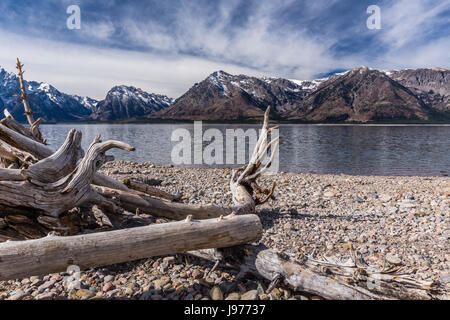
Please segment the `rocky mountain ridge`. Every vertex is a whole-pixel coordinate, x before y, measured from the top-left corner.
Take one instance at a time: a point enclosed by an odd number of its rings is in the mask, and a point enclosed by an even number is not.
[[[312,80],[300,80],[266,77],[261,78],[243,75],[232,75],[223,71],[214,72],[201,82],[197,83],[176,100],[163,95],[148,93],[135,87],[122,85],[113,87],[102,101],[63,93],[49,84],[26,80],[26,85],[32,107],[37,117],[43,117],[49,122],[86,121],[122,121],[143,119],[171,121],[190,121],[194,120],[217,121],[248,121],[259,120],[268,105],[272,106],[271,118],[280,121],[307,122],[353,122],[412,120],[423,121],[441,119],[450,119],[450,69],[439,68],[381,71],[365,67],[359,67],[348,71],[331,75],[330,77]],[[25,121],[21,100],[13,95],[20,93],[17,75],[0,68],[0,109],[7,109],[18,121]]]

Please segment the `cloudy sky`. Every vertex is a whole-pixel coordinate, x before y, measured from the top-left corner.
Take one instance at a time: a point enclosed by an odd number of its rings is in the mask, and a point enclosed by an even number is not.
[[[294,0],[130,0],[126,1],[112,0],[1,0],[0,5],[0,66],[14,72],[15,57],[19,56],[25,64],[27,79],[48,82],[64,92],[101,99],[112,86],[120,84],[133,85],[150,92],[166,94],[175,98],[216,70],[222,70],[235,74],[261,75],[299,79],[310,79],[362,65],[382,69],[394,69],[424,67],[449,67],[450,55],[450,0],[396,0],[376,1],[316,0],[312,1]],[[70,5],[78,5],[81,10],[81,30],[69,30],[65,22],[69,16],[66,11]],[[368,29],[366,22],[370,15],[366,9],[371,5],[379,5],[381,29]]]

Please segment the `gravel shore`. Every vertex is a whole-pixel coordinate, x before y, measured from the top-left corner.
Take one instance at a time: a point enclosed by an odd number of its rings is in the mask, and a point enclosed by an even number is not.
[[[398,177],[330,175],[280,173],[260,178],[261,185],[270,186],[273,180],[277,183],[276,199],[256,208],[264,226],[263,243],[269,247],[292,253],[296,255],[333,256],[348,257],[350,245],[361,253],[369,264],[382,268],[386,263],[404,266],[415,278],[442,281],[450,293],[450,177]],[[0,282],[0,300],[59,299],[188,299],[192,300],[205,299],[321,299],[299,292],[295,292],[281,285],[266,293],[267,281],[249,277],[242,281],[235,281],[236,271],[219,267],[211,273],[212,263],[180,255],[147,259],[100,268],[95,268],[81,272],[81,289],[71,288],[64,281],[65,273]],[[229,187],[231,169],[186,169],[167,167],[157,167],[150,163],[119,162],[106,163],[102,171],[116,178],[132,177],[162,179],[160,188],[171,193],[181,193],[183,202],[196,204],[207,203],[229,206],[232,202]],[[150,222],[161,223],[165,220],[148,218]]]

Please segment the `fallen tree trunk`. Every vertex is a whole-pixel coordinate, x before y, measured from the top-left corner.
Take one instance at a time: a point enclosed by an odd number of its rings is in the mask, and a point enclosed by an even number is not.
[[[227,215],[232,212],[231,208],[223,207],[212,204],[204,205],[192,205],[181,203],[170,202],[155,198],[150,197],[144,194],[136,192],[130,192],[92,185],[92,189],[105,198],[112,201],[126,210],[130,212],[135,212],[139,209],[139,212],[149,214],[155,217],[159,217],[174,220],[182,220],[190,215],[195,219],[209,219]]]
[[[8,163],[11,164],[7,167],[15,166],[14,167],[18,168],[22,166],[28,166],[39,161],[34,156],[27,152],[10,145],[0,139],[0,157]]]
[[[0,123],[17,132],[25,136],[38,142],[41,142],[31,134],[30,130],[26,128],[21,124],[16,121],[12,116],[7,109],[4,109],[5,118],[0,121]]]
[[[122,210],[117,206],[92,190],[90,186],[95,172],[106,162],[112,158],[104,154],[111,148],[119,148],[130,151],[135,150],[130,145],[117,141],[111,140],[101,143],[99,135],[89,148],[84,158],[73,172],[53,183],[47,182],[53,178],[45,172],[53,172],[48,167],[49,163],[57,163],[64,164],[58,160],[65,159],[69,165],[71,160],[67,160],[64,146],[60,149],[61,153],[57,152],[55,157],[50,157],[36,164],[36,170],[31,169],[32,177],[24,181],[0,181],[0,205],[5,208],[11,208],[12,211],[19,207],[25,212],[35,213],[37,215],[49,215],[55,217],[73,208],[89,204],[96,204],[113,212],[118,212]],[[80,154],[76,152],[71,152],[75,149],[70,147],[68,159],[72,159]],[[74,137],[75,141],[80,141],[73,130],[69,135]],[[27,176],[27,170],[22,174]]]
[[[10,145],[29,153],[38,159],[42,159],[50,157],[55,153],[50,147],[25,136],[9,128],[2,124],[0,124],[0,140],[6,141]],[[132,191],[122,183],[97,171],[92,179],[94,184],[107,187],[125,191]],[[76,165],[73,161],[68,161],[65,166],[64,173],[69,172],[74,170]],[[62,176],[56,176],[57,179]]]
[[[393,299],[439,299],[443,297],[442,287],[439,283],[431,281],[420,281],[412,278],[406,274],[396,273],[397,270],[393,269],[382,271],[376,271],[360,263],[340,264],[306,258],[302,261],[296,261],[287,255],[261,245],[257,246],[244,245],[230,248],[200,250],[187,252],[187,254],[214,262],[241,271],[237,276],[238,280],[248,274],[264,278],[272,282],[267,291],[268,293],[275,284],[282,282],[294,290],[316,295],[332,300],[370,300]]]
[[[122,181],[125,185],[131,189],[139,191],[153,197],[156,197],[172,201],[180,200],[181,196],[180,194],[173,195],[157,188],[151,186],[128,178],[127,178],[122,180]]]
[[[259,218],[255,215],[246,215],[242,216],[226,217],[199,221],[188,219],[183,221],[107,232],[65,237],[50,236],[36,240],[20,241],[9,241],[0,244],[0,280],[14,279],[38,275],[65,271],[69,265],[76,265],[83,269],[90,267],[108,265],[150,257],[214,247],[218,248],[238,245],[258,240],[262,234],[262,227]]]

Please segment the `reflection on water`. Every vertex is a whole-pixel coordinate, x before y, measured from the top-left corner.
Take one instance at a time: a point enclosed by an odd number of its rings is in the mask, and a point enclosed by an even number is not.
[[[450,125],[409,125],[375,126],[353,125],[310,125],[288,124],[281,126],[280,131],[283,143],[280,147],[280,171],[296,172],[335,173],[370,175],[406,175],[441,176],[450,173]],[[83,146],[85,150],[97,134],[101,134],[103,140],[114,139],[123,141],[136,147],[135,153],[118,150],[109,151],[119,160],[140,161],[138,162],[150,161],[159,165],[166,165],[172,163],[171,158],[172,147],[179,142],[171,142],[172,132],[178,128],[185,128],[190,132],[194,141],[193,125],[189,124],[105,124],[77,125],[58,124],[42,126],[42,130],[52,148],[57,149],[63,142],[69,130],[73,127],[83,132]],[[225,130],[241,128],[245,130],[252,128],[259,130],[259,125],[245,125],[203,124],[203,129],[216,128],[220,130],[225,138]],[[246,149],[246,145],[237,145],[238,150]],[[202,167],[211,167],[206,165],[195,165]],[[203,142],[204,146],[210,144]]]

